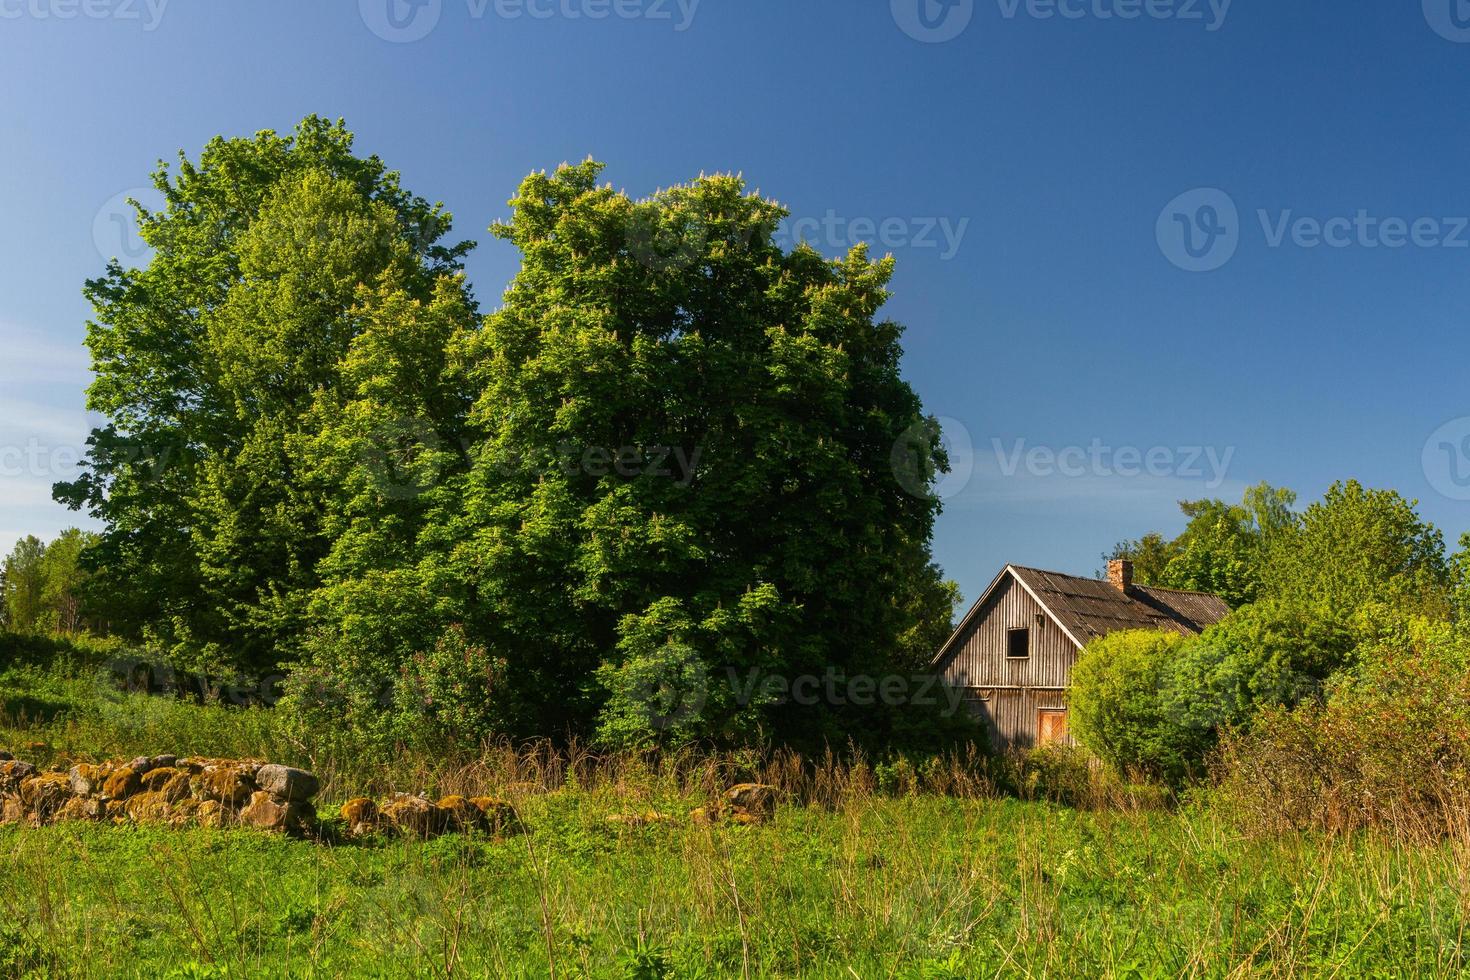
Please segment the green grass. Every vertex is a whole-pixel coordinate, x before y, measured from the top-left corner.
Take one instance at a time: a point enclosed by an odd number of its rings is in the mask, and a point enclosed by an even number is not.
[[[1449,975],[1465,972],[1466,861],[1454,849],[1400,850],[1364,839],[1347,844],[1303,837],[1252,843],[1231,837],[1206,814],[1096,815],[1017,801],[961,801],[930,797],[859,800],[838,812],[786,807],[769,826],[709,830],[682,823],[623,830],[607,826],[603,816],[628,803],[608,795],[567,791],[529,798],[522,809],[531,833],[499,842],[460,838],[331,847],[237,831],[121,829],[90,825],[0,830],[1,974],[165,976],[190,964],[188,976],[548,976],[895,976],[912,977],[1290,974],[1357,976]]]

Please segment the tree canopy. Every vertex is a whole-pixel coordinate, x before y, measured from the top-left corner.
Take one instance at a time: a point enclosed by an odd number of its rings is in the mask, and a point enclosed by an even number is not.
[[[101,519],[106,530],[88,558],[117,629],[154,638],[183,664],[221,669],[270,667],[298,651],[308,597],[318,583],[317,565],[331,547],[326,518],[337,489],[313,480],[320,418],[346,403],[351,393],[345,375],[355,340],[393,304],[427,303],[443,291],[457,292],[465,310],[473,305],[456,273],[469,244],[441,245],[451,216],[406,191],[376,157],[355,157],[346,127],[311,116],[288,137],[267,131],[247,139],[213,139],[194,162],[181,152],[175,170],[161,163],[152,179],[166,202],[159,212],[136,208],[141,235],[154,254],[145,268],[125,268],[115,260],[84,289],[96,312],[86,334],[95,375],[86,402],[109,423],[93,432],[83,475],[56,488],[58,498]]]
[[[346,128],[309,117],[290,135],[212,141],[200,156],[154,174],[166,207],[138,218],[154,258],[141,270],[113,264],[85,290],[97,312],[87,335],[96,373],[87,404],[108,419],[92,436],[85,472],[56,493],[106,526],[87,558],[117,628],[153,640],[186,666],[245,672],[290,666],[289,705],[305,719],[345,717],[392,740],[408,732],[480,726],[514,734],[586,731],[623,745],[667,737],[737,738],[762,730],[837,741],[885,726],[884,713],[801,708],[750,678],[905,670],[923,662],[948,629],[956,592],[933,565],[928,547],[939,503],[928,489],[947,465],[937,427],[899,371],[901,327],[879,316],[894,264],[857,248],[837,260],[775,242],[783,210],[730,175],[705,176],[638,201],[597,181],[603,166],[591,161],[527,177],[494,234],[521,251],[521,267],[496,310],[482,319],[459,265],[470,244],[443,245],[451,216],[407,191],[376,157],[356,157]]]

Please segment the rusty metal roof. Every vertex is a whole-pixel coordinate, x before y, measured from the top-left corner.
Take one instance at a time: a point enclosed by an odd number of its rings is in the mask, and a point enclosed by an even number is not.
[[[1076,642],[1084,645],[1092,639],[1120,630],[1135,629],[1172,630],[1185,635],[1193,635],[1224,618],[1230,609],[1222,598],[1213,594],[1140,586],[1132,586],[1126,594],[1108,582],[1012,565],[1012,571]]]

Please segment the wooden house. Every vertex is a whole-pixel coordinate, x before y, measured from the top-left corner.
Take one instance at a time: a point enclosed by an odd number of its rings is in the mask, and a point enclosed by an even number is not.
[[[1229,606],[1217,595],[1134,585],[1131,561],[1111,560],[1106,580],[1083,578],[1008,564],[978,599],[934,659],[935,666],[944,682],[965,692],[967,705],[986,720],[996,748],[1025,748],[1048,742],[1071,743],[1067,715],[1067,692],[1075,659],[1089,641],[1118,630],[1151,629],[1194,635],[1226,616]]]

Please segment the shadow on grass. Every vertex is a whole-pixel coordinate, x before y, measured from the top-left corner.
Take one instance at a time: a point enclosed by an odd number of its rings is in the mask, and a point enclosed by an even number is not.
[[[66,715],[73,706],[68,703],[21,694],[0,698],[0,719],[13,723],[17,727],[25,727],[36,724],[47,725]]]

